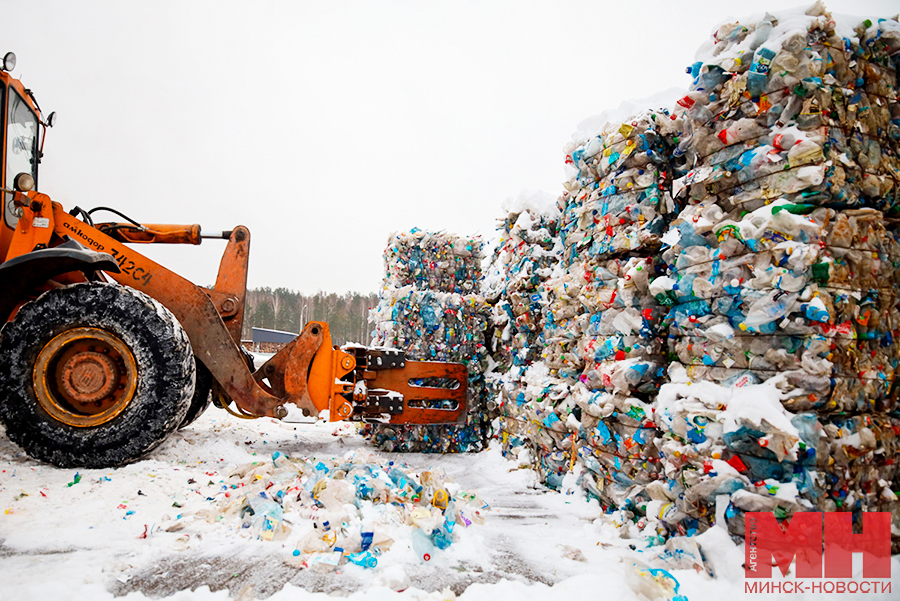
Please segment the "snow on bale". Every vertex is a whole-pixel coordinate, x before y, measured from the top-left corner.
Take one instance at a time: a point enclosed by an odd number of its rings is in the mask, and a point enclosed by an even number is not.
[[[513,367],[504,377],[500,396],[504,450],[537,469],[549,487],[562,488],[569,473],[609,511],[622,510],[639,526],[631,534],[653,537],[702,532],[719,519],[734,533],[743,534],[742,511],[893,511],[898,526],[900,481],[893,459],[900,433],[894,380],[900,352],[894,342],[898,335],[900,120],[896,75],[900,62],[900,24],[894,19],[839,24],[820,2],[808,8],[767,13],[757,22],[723,24],[697,54],[690,88],[671,108],[646,109],[579,135],[565,157],[571,176],[559,201],[559,266],[531,293],[545,303],[541,332],[531,334],[543,346],[541,361]],[[497,301],[513,305],[512,292]]]
[[[391,234],[384,254],[385,278],[378,305],[369,316],[374,325],[373,345],[402,349],[412,360],[458,362],[466,364],[469,373],[466,424],[462,425],[409,426],[385,424],[369,424],[363,430],[378,447],[388,451],[407,452],[469,452],[486,448],[490,422],[484,373],[487,365],[486,329],[490,309],[479,292],[482,278],[483,242],[479,236],[469,237],[415,229]]]

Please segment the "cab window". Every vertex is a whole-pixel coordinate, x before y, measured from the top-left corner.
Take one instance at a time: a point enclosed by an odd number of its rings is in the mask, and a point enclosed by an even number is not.
[[[5,184],[8,190],[13,187],[15,178],[18,174],[25,172],[31,174],[37,181],[38,125],[38,119],[25,102],[13,88],[9,88],[9,97],[7,121],[6,147]],[[6,223],[11,227],[15,227],[18,220],[12,200],[12,195],[5,193],[4,212]]]

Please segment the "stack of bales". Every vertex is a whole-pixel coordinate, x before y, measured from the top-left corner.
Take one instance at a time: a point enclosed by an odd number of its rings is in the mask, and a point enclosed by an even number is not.
[[[558,486],[566,472],[580,473],[580,484],[606,508],[624,508],[655,535],[701,532],[718,518],[741,533],[743,511],[892,510],[900,522],[898,473],[893,463],[900,435],[895,374],[898,365],[900,250],[896,218],[900,213],[900,109],[897,90],[900,26],[895,19],[863,23],[854,30],[836,23],[820,2],[809,8],[768,14],[756,23],[722,25],[689,70],[695,82],[671,113],[647,111],[623,123],[609,123],[598,136],[575,146],[567,159],[578,173],[565,185],[560,233],[562,271],[545,283],[549,296],[545,313],[543,362],[529,368],[513,411],[504,409],[530,459],[549,485]]]
[[[391,234],[384,255],[386,273],[379,303],[369,317],[374,324],[373,345],[402,349],[412,360],[457,362],[466,364],[469,374],[466,425],[409,426],[370,424],[365,431],[379,447],[389,451],[442,452],[478,451],[484,448],[489,432],[490,419],[487,413],[487,395],[484,378],[487,353],[485,334],[490,309],[480,294],[482,243],[480,237],[466,237],[415,229]]]
[[[501,236],[493,254],[489,272],[484,283],[485,297],[493,305],[492,316],[493,335],[490,342],[492,357],[495,363],[490,381],[497,405],[503,416],[500,427],[504,448],[519,447],[529,440],[524,404],[528,386],[525,380],[527,368],[540,359],[544,348],[543,338],[548,292],[545,284],[559,268],[561,249],[558,231],[560,214],[555,195],[539,191],[524,191],[516,197],[507,200],[502,207],[508,214],[500,223]]]
[[[541,357],[543,346],[540,338],[544,328],[544,309],[547,304],[545,283],[559,262],[560,255],[558,229],[559,213],[554,196],[534,191],[523,193],[503,206],[508,212],[498,228],[502,232],[490,263],[492,270],[483,287],[486,299],[493,306],[492,313],[493,337],[490,344],[493,357],[499,364],[496,370],[503,371],[529,365]]]
[[[675,208],[668,190],[672,172],[667,163],[671,142],[683,124],[664,111],[646,111],[621,124],[606,124],[599,134],[574,148],[567,159],[574,165],[574,177],[568,181],[561,202],[563,213],[561,231],[563,274],[547,283],[551,298],[546,317],[546,359],[551,370],[565,377],[574,377],[593,390],[600,389],[628,394],[636,389],[652,394],[660,375],[662,348],[657,324],[664,313],[647,293],[649,280],[658,273],[660,238]]]
[[[544,285],[548,299],[544,312],[542,365],[533,367],[523,378],[525,384],[503,398],[504,449],[523,447],[549,485],[559,487],[565,474],[577,461],[588,469],[584,483],[602,498],[621,498],[617,484],[657,469],[643,458],[652,453],[657,430],[646,427],[649,417],[647,399],[655,394],[665,372],[664,337],[661,327],[666,311],[648,292],[648,284],[662,265],[658,256],[661,236],[676,207],[667,189],[672,176],[666,158],[682,123],[664,111],[644,111],[623,123],[606,124],[600,132],[572,148],[567,160],[573,167],[561,200],[560,267]]]
[[[768,397],[780,400],[784,413],[772,410],[772,420],[750,420],[745,411],[736,419],[711,405],[708,398],[677,383],[665,394],[667,437],[664,462],[676,485],[666,492],[682,514],[708,523],[718,494],[729,493],[726,520],[748,510],[896,510],[897,473],[891,457],[897,449],[896,395],[891,393],[900,352],[892,342],[898,335],[897,291],[900,254],[894,217],[898,212],[900,130],[896,68],[900,37],[897,21],[866,22],[854,31],[840,30],[820,3],[803,13],[771,15],[752,25],[729,24],[717,30],[714,58],[693,67],[697,77],[690,93],[680,101],[687,128],[679,147],[685,162],[672,193],[686,205],[663,238],[669,247],[661,254],[668,271],[649,285],[658,302],[668,305],[669,351],[680,378],[692,382],[715,382],[735,398],[741,388],[777,382]],[[734,468],[729,488],[710,484],[723,476],[710,463],[721,458]],[[728,521],[738,531],[743,520]]]

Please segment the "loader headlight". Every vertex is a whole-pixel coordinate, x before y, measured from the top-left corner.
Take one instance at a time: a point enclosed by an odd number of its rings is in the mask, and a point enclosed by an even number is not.
[[[16,64],[16,55],[12,52],[7,52],[3,58],[2,69],[7,72],[11,71],[15,68]]]
[[[15,189],[22,192],[26,192],[31,190],[34,188],[35,182],[33,176],[28,173],[24,172],[17,175],[14,180],[14,185]]]

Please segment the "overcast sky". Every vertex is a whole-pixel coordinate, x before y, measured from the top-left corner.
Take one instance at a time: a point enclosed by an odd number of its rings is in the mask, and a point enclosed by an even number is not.
[[[199,223],[206,229],[227,229],[243,223],[253,232],[249,286],[281,286],[306,292],[377,291],[383,270],[381,254],[390,231],[415,227],[493,236],[502,201],[527,187],[561,191],[565,146],[580,121],[627,100],[690,84],[685,71],[698,47],[721,22],[800,3],[596,1],[313,2],[77,1],[4,0],[0,40],[19,57],[13,74],[34,92],[44,112],[57,111],[58,121],[47,137],[39,188],[66,207],[112,206],[145,223]],[[139,247],[152,258],[199,284],[212,284],[225,242],[207,240],[201,246]],[[831,1],[825,3],[833,12],[885,17],[897,14],[897,1]]]

